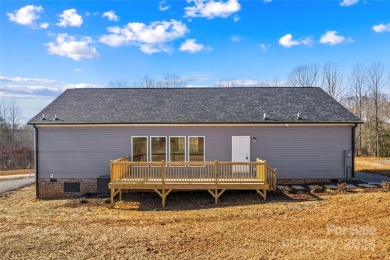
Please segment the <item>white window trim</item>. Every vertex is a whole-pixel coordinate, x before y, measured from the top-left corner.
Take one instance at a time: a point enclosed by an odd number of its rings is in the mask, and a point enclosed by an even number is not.
[[[133,147],[134,142],[133,139],[136,138],[146,138],[147,143],[146,146],[147,152],[146,150],[147,162],[149,162],[149,140],[148,136],[132,136],[131,139],[131,160],[133,163],[134,150],[133,152],[134,145]]]
[[[169,149],[168,154],[169,162],[171,162],[171,138],[184,138],[184,154],[185,152],[184,158],[184,162],[187,162],[187,140],[186,136],[169,136],[169,146],[168,151]]]
[[[166,162],[167,161],[168,153],[167,155],[168,148],[167,150],[168,146],[167,140],[168,142],[168,136],[150,136],[150,140],[149,145],[150,146],[149,153],[149,161],[152,162],[152,138],[158,138],[165,137],[166,141],[165,149],[166,157],[164,161]]]
[[[205,160],[206,156],[206,140],[205,136],[188,136],[188,148],[187,146],[188,151],[187,156],[188,154],[187,159],[187,161],[190,162],[190,138],[195,137],[203,137],[204,139],[204,153],[203,162],[207,161]]]

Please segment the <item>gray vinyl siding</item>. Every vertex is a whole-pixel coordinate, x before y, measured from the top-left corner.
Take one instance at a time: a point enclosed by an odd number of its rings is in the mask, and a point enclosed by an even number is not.
[[[289,126],[281,125],[279,126],[106,126],[38,127],[39,141],[39,178],[48,178],[52,173],[55,178],[95,178],[99,176],[109,174],[109,160],[131,155],[131,136],[205,136],[205,154],[206,161],[231,161],[232,153],[231,148],[232,136],[256,136],[256,142],[251,142],[251,162],[258,157],[267,161],[270,166],[278,169],[278,178],[342,178],[344,169],[344,150],[351,150],[352,126],[343,125],[321,126]]]

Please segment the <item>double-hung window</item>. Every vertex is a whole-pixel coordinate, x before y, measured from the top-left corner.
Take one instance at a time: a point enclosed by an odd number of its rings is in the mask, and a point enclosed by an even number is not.
[[[164,160],[165,162],[167,159],[167,137],[155,136],[156,137],[151,137],[151,144],[150,161],[153,162],[160,162]]]
[[[145,137],[138,137],[134,136],[133,138],[132,136],[132,161],[137,162],[147,162],[148,160],[148,139],[145,135]]]
[[[189,162],[201,162],[205,161],[205,137],[190,136],[189,138],[188,136],[189,142],[189,149],[188,147],[189,153]]]
[[[185,137],[181,137],[171,136],[169,139],[170,144],[169,155],[169,160],[172,162],[185,162],[186,160],[186,139]]]

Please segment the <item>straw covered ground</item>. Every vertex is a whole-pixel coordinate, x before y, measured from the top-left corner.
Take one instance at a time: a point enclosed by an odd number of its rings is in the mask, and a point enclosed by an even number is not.
[[[390,177],[390,158],[356,158],[355,161],[355,170],[358,171],[378,174]]]
[[[125,196],[125,202],[118,203],[114,209],[110,209],[103,199],[91,198],[84,200],[75,199],[47,200],[35,200],[34,185],[0,195],[0,259],[149,259],[153,258],[166,259],[229,258],[252,259],[318,259],[384,259],[390,255],[390,220],[389,216],[390,200],[390,192],[367,190],[342,194],[334,193],[282,195],[271,195],[266,202],[262,202],[257,194],[251,191],[235,192],[226,192],[221,198],[221,203],[215,206],[208,192],[175,192],[168,197],[166,210],[161,210],[159,197],[154,193],[132,194]]]

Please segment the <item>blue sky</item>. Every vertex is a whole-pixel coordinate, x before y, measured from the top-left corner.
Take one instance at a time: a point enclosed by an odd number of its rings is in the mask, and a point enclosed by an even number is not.
[[[0,5],[0,99],[15,100],[22,109],[27,121],[67,88],[92,87],[105,87],[110,81],[121,80],[129,83],[139,81],[146,75],[161,79],[166,73],[175,73],[183,77],[190,86],[213,86],[217,80],[232,79],[248,82],[272,82],[277,78],[281,85],[288,85],[287,78],[293,68],[303,64],[315,64],[322,65],[329,61],[337,63],[342,72],[348,73],[354,64],[358,62],[369,66],[372,62],[381,62],[388,72],[390,67],[390,1],[330,0],[326,1],[248,0],[144,1],[35,1],[1,0]]]

